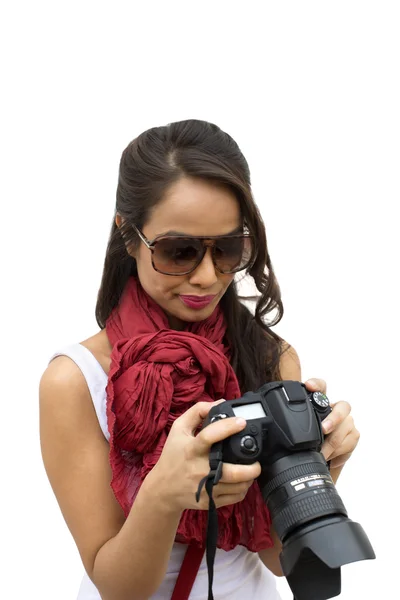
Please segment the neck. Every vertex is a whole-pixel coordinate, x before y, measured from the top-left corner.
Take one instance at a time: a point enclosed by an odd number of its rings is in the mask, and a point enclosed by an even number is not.
[[[173,315],[166,313],[168,320],[170,328],[177,331],[181,331],[184,330],[185,326],[185,322],[178,318]]]

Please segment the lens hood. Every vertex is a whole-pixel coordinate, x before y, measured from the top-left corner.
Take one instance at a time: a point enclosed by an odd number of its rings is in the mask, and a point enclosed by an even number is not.
[[[309,525],[300,528],[284,539],[280,558],[281,566],[288,583],[295,595],[296,600],[326,600],[340,594],[341,588],[340,567],[346,564],[363,560],[375,558],[375,553],[361,525],[343,516],[335,516],[321,519]],[[304,577],[306,571],[308,576]]]

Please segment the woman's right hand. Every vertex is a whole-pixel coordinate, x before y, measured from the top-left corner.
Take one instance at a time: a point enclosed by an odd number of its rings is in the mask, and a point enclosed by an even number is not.
[[[209,425],[196,436],[195,433],[213,406],[224,400],[211,403],[200,402],[189,409],[175,421],[171,429],[158,462],[146,478],[144,483],[145,487],[151,486],[155,493],[169,505],[173,510],[182,511],[186,509],[197,509],[208,510],[209,504],[209,499],[204,486],[198,503],[195,496],[200,482],[210,471],[209,456],[210,449],[213,444],[241,431],[245,428],[246,423],[243,419],[233,418],[223,419]],[[242,501],[246,495],[249,488],[261,472],[261,465],[257,462],[251,465],[244,465],[224,463],[221,480],[213,489],[213,498],[217,508]]]

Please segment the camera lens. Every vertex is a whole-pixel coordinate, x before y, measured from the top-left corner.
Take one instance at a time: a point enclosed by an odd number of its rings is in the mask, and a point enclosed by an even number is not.
[[[263,496],[271,513],[272,522],[281,542],[294,530],[311,521],[317,520],[323,517],[340,514],[347,517],[347,512],[330,476],[328,468],[322,455],[317,452],[300,452],[280,459],[271,465],[265,475],[265,485],[260,481]]]

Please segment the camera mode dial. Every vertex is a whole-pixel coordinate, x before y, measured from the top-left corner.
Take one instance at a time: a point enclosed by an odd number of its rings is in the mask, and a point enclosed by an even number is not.
[[[330,405],[329,400],[326,395],[321,392],[314,392],[311,397],[312,404],[314,405],[316,409],[322,410],[326,410]]]

